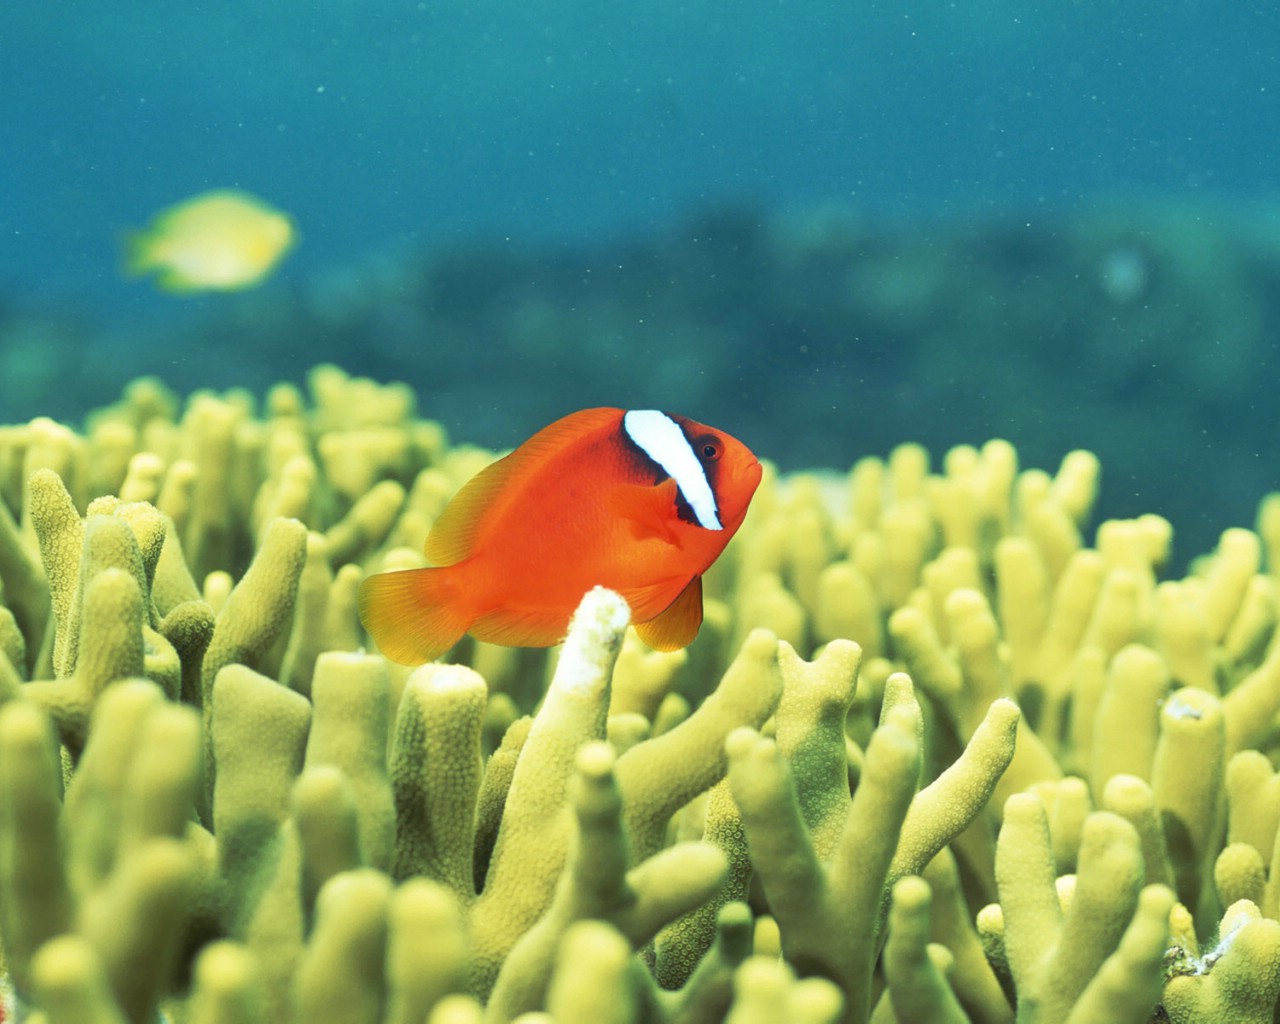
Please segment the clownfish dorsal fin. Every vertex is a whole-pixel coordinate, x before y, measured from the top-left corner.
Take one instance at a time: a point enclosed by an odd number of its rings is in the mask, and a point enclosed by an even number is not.
[[[471,555],[486,518],[486,511],[491,508],[496,497],[508,486],[514,467],[509,462],[511,454],[491,464],[465,484],[449,502],[434,523],[427,537],[425,553],[429,561],[436,566],[448,566],[458,563]]]
[[[581,440],[592,431],[604,427],[615,427],[621,420],[621,409],[595,408],[576,412],[542,429],[510,453],[491,464],[466,483],[449,502],[432,527],[426,542],[425,555],[436,567],[455,564],[472,555],[487,523],[509,501],[518,501],[524,485],[553,458],[563,455],[567,447]]]
[[[674,651],[688,646],[696,636],[702,621],[703,605],[701,575],[693,577],[671,604],[654,618],[646,622],[635,624],[635,628],[641,640],[656,651]]]

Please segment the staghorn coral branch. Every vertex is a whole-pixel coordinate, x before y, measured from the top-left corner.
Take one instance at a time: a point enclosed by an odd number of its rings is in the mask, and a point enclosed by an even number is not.
[[[1169,917],[1173,904],[1173,894],[1167,886],[1154,885],[1144,888],[1139,897],[1137,909],[1116,950],[1107,958],[1074,1004],[1065,1024],[1142,1024],[1150,1018],[1152,1006],[1160,999],[1162,985],[1162,966],[1169,944]]]
[[[461,901],[470,902],[475,898],[476,809],[482,779],[481,738],[487,691],[483,678],[466,666],[426,665],[414,671],[406,681],[396,717],[389,759],[389,771],[396,807],[395,859],[391,873],[400,880],[421,873],[449,887]]]
[[[680,807],[723,777],[726,766],[724,739],[733,729],[743,725],[759,727],[775,708],[783,686],[777,661],[780,645],[775,635],[766,630],[755,630],[747,638],[718,685],[695,712],[667,733],[635,746],[620,757],[617,767],[618,782],[623,792],[628,826],[638,856],[646,857],[660,848],[669,817]]]
[[[31,992],[32,960],[41,944],[68,929],[72,920],[74,904],[62,869],[58,830],[60,773],[55,743],[47,718],[37,708],[22,702],[12,702],[0,709],[0,933],[3,937],[6,967],[19,993]]]
[[[879,919],[887,874],[898,832],[914,790],[919,754],[910,713],[897,708],[874,734],[867,753],[864,771],[829,869],[822,865],[809,841],[789,778],[775,744],[745,729],[735,731],[727,743],[730,760],[729,782],[742,814],[753,862],[781,931],[784,955],[801,973],[832,979],[848,996],[842,1020],[856,1024],[867,1019],[870,980],[878,949],[878,928],[865,928],[865,921]]]
[[[572,793],[578,832],[569,861],[548,911],[515,945],[503,966],[488,1003],[486,1019],[501,1022],[541,1005],[555,950],[575,922],[593,919],[609,922],[633,949],[645,945],[662,926],[706,900],[721,883],[725,867],[723,856],[709,844],[691,843],[673,847],[630,870],[631,854],[622,815],[622,795],[614,773],[615,757],[606,743],[585,745],[578,754]]]
[[[476,992],[488,993],[511,946],[545,910],[567,854],[570,834],[565,798],[577,751],[584,743],[603,738],[608,703],[610,675],[630,616],[625,600],[613,592],[598,588],[586,595],[571,621],[569,634],[547,694],[529,732],[513,774],[484,890],[475,902],[471,917]]]
[[[886,997],[891,1005],[894,1018],[899,1024],[968,1024],[968,1019],[946,979],[930,955],[943,947],[931,947],[929,942],[931,899],[930,887],[921,878],[911,876],[899,880],[893,887],[887,939],[884,950],[883,965],[888,987]]]

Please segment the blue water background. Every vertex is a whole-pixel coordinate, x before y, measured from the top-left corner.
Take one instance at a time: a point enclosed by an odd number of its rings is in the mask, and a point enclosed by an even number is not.
[[[598,4],[469,0],[465,3],[273,3],[167,4],[126,0],[116,3],[11,4],[4,15],[3,138],[0,282],[29,296],[89,297],[106,304],[156,301],[117,277],[116,233],[176,199],[228,183],[258,192],[296,215],[304,241],[288,271],[300,275],[374,249],[428,246],[459,235],[489,232],[526,238],[592,238],[663,221],[693,204],[740,194],[793,205],[833,197],[909,214],[986,205],[1056,206],[1126,193],[1274,194],[1280,102],[1280,15],[1269,5],[1073,3],[808,3],[786,2]]]
[[[119,276],[118,239],[162,206],[211,187],[238,185],[291,212],[300,226],[301,245],[260,295],[284,294],[347,268],[415,257],[465,239],[490,239],[524,247],[567,242],[597,245],[661,230],[691,211],[744,202],[775,213],[833,203],[916,224],[993,216],[1025,221],[1134,201],[1273,208],[1280,120],[1280,15],[1267,4],[1002,3],[645,2],[269,3],[169,4],[123,1],[9,4],[0,16],[0,239],[0,303],[42,316],[79,318],[110,334],[119,379],[181,367],[184,380],[199,378],[204,356],[181,342],[181,325],[235,306],[238,296],[179,301]],[[984,427],[1020,442],[1020,422],[993,414],[963,421],[956,430],[887,394],[877,414],[895,440],[922,436],[934,445],[985,440]],[[541,424],[541,409],[486,423],[477,406],[470,421],[455,407],[450,429],[459,437],[510,445]],[[1234,503],[1205,518],[1212,529],[1249,519],[1262,482],[1276,477],[1269,452],[1240,455],[1266,465]],[[0,422],[46,409],[67,416],[54,376],[48,393],[0,394]],[[1138,479],[1122,483],[1115,509],[1132,514],[1157,487]],[[1101,444],[1068,431],[1031,447],[1033,457],[1056,458],[1077,443]],[[841,465],[865,451],[852,430],[843,444],[819,452]],[[554,391],[561,367],[527,372],[525,386]],[[787,410],[773,409],[770,438],[784,448]],[[226,384],[225,352],[209,357],[210,382]],[[341,362],[363,373],[363,352],[354,347]],[[173,324],[166,346],[155,344],[155,325]],[[113,399],[118,381],[104,379],[100,403]],[[793,367],[782,351],[772,372],[786,376]],[[643,377],[644,359],[621,371]]]

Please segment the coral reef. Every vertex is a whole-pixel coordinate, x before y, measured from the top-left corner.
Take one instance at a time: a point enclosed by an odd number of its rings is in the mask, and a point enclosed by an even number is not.
[[[1159,516],[1101,523],[1091,547],[1084,532],[1097,490],[1097,459],[1075,451],[1054,475],[1021,467],[1008,443],[952,449],[935,472],[922,448],[907,444],[842,473],[767,474],[744,528],[707,578],[704,630],[687,652],[650,653],[627,630],[627,605],[600,588],[586,595],[557,652],[504,649],[465,639],[443,661],[408,670],[367,651],[354,606],[363,573],[422,563],[422,540],[449,495],[492,455],[449,443],[440,426],[417,418],[410,392],[319,368],[306,395],[280,385],[259,409],[246,393],[195,394],[183,408],[155,381],[140,381],[78,433],[46,419],[0,429],[0,941],[17,1017],[45,1022],[432,1022],[964,1022],[1272,1021],[1280,994],[1280,774],[1276,773],[1280,672],[1275,566],[1280,563],[1280,496],[1263,500],[1256,530],[1230,529],[1185,579],[1160,579],[1173,531]]]

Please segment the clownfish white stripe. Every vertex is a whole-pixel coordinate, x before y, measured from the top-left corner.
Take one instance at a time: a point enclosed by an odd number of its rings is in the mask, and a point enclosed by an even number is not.
[[[702,527],[709,530],[721,530],[716,501],[709,482],[701,464],[680,427],[672,418],[657,410],[632,410],[625,414],[623,422],[624,430],[633,443],[664,470],[675,482]]]

